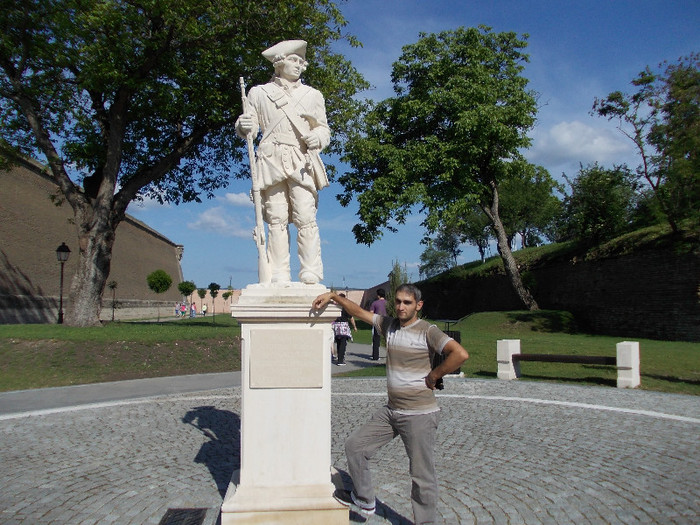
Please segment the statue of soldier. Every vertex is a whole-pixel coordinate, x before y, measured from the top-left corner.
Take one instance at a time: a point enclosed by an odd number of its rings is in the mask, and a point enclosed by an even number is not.
[[[275,285],[287,286],[291,281],[288,225],[290,221],[297,227],[297,242],[300,265],[299,280],[306,284],[318,284],[323,278],[319,230],[316,221],[318,190],[328,186],[328,178],[318,153],[330,143],[330,130],[327,122],[324,97],[319,91],[302,83],[300,79],[308,64],[305,58],[307,43],[302,40],[281,41],[261,54],[274,65],[274,74],[267,84],[252,87],[248,93],[246,107],[236,123],[236,130],[241,137],[260,136],[255,155],[254,176],[258,178],[264,220],[268,225],[267,257],[269,261],[271,282]]]

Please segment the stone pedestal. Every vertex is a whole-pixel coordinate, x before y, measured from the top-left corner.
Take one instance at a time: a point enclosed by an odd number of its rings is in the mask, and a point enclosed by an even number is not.
[[[251,285],[243,291],[237,305],[232,306],[232,314],[241,322],[241,468],[234,475],[221,508],[221,524],[300,524],[347,525],[349,517],[348,509],[337,502],[332,496],[335,487],[331,481],[331,347],[333,339],[331,323],[341,312],[331,304],[320,316],[310,310],[314,298],[327,290],[323,285],[303,285],[294,283],[289,288],[279,288]]]

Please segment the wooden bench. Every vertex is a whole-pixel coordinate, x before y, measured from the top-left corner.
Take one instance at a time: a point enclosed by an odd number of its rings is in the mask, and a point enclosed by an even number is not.
[[[637,388],[640,384],[640,368],[639,343],[626,341],[616,344],[616,356],[590,356],[551,354],[534,354],[520,353],[520,340],[498,340],[497,345],[498,379],[506,380],[516,379],[520,377],[520,362],[529,361],[589,364],[617,366],[617,388]]]

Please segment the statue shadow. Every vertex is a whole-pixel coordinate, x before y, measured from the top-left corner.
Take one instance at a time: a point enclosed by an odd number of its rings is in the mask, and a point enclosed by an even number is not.
[[[387,522],[393,525],[413,525],[413,521],[398,513],[398,512],[381,500],[377,499],[375,515],[383,519]],[[339,469],[335,469],[332,480],[336,488],[344,488],[347,490],[352,490],[352,479],[346,471]],[[351,523],[372,523],[372,516],[364,515],[356,511],[351,507],[349,513],[349,519]]]
[[[214,480],[221,497],[225,496],[233,472],[240,469],[240,416],[228,410],[222,410],[212,406],[200,406],[188,411],[182,419],[183,424],[191,425],[210,440],[203,444],[195,457],[194,462],[206,465]]]

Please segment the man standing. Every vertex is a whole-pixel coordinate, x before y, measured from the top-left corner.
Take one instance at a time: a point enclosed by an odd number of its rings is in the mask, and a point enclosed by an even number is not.
[[[386,298],[384,289],[380,288],[376,290],[377,295],[377,299],[373,301],[370,307],[370,312],[383,316],[387,316],[386,305]],[[379,361],[379,352],[381,337],[378,331],[373,328],[372,333],[372,360]]]
[[[349,472],[354,484],[352,491],[337,490],[333,497],[346,506],[355,505],[363,514],[370,515],[375,512],[376,500],[368,462],[382,446],[388,443],[397,435],[401,436],[409,458],[412,481],[411,499],[415,525],[433,524],[436,520],[438,500],[434,453],[439,410],[434,394],[438,379],[460,367],[468,357],[467,351],[457,342],[445,334],[435,326],[417,317],[423,305],[420,290],[411,284],[402,284],[395,293],[396,318],[375,314],[333,292],[322,294],[315,299],[312,306],[319,311],[332,301],[356,318],[372,324],[385,337],[387,344],[387,378],[388,404],[379,409],[365,425],[351,433],[345,444]],[[431,358],[434,353],[445,354],[445,359],[436,369],[431,369]]]
[[[268,225],[267,255],[270,262],[272,283],[284,285],[291,282],[288,225],[291,220],[297,229],[297,242],[300,265],[299,280],[307,284],[317,284],[323,277],[320,238],[316,220],[318,191],[329,184],[319,152],[330,144],[330,131],[327,123],[324,98],[319,91],[301,83],[300,77],[308,65],[305,58],[307,43],[301,39],[279,42],[261,54],[274,65],[274,75],[268,84],[251,87],[247,97],[247,106],[236,123],[237,133],[244,138],[250,133],[262,133],[256,152],[255,167],[260,186],[264,220]]]

